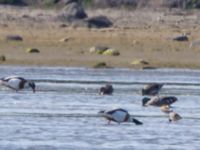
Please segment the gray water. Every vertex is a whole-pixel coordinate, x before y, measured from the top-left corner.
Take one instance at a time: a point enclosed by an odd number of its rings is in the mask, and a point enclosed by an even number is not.
[[[142,150],[148,150],[152,149],[157,150],[200,150],[200,134],[200,70],[194,70],[168,69],[146,70],[114,69],[98,69],[76,68],[48,67],[34,67],[0,66],[0,77],[12,75],[22,76],[36,82],[37,91],[34,95],[30,90],[21,91],[17,93],[4,87],[0,87],[0,149],[16,150],[64,150],[68,149],[79,150],[100,150],[104,149],[115,150],[131,150],[135,149]],[[173,106],[175,110],[184,118],[177,122],[169,123],[166,115],[161,112],[158,108],[152,107],[142,108],[141,103],[142,98],[140,91],[145,83],[154,82],[165,83],[160,95],[175,95],[179,100]],[[116,108],[118,107],[125,108],[136,118],[144,123],[141,127],[131,123],[124,123],[119,125],[115,123],[108,125],[105,119],[97,116],[98,111],[104,109]],[[98,89],[106,83],[112,83],[115,90],[112,96],[102,96],[98,95]]]

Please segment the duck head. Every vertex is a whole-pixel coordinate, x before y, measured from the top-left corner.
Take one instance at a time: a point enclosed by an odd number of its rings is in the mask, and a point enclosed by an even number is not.
[[[142,106],[145,106],[146,104],[150,99],[151,98],[145,97],[142,99]]]
[[[100,114],[100,115],[105,113],[105,110],[102,110],[97,113]]]
[[[36,87],[34,82],[29,82],[29,85],[32,89],[35,94],[35,87]]]
[[[105,93],[105,89],[106,91],[105,87],[101,87],[99,93],[100,95],[104,95]]]

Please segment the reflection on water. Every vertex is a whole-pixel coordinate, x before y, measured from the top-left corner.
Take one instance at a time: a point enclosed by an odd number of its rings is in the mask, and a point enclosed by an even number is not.
[[[112,149],[130,150],[135,149],[145,150],[154,149],[178,149],[185,150],[192,149],[199,150],[200,124],[200,96],[199,91],[200,71],[196,70],[175,70],[171,69],[149,70],[111,69],[97,69],[77,68],[47,67],[17,67],[1,66],[0,77],[12,75],[18,75],[35,81],[37,86],[37,91],[35,94],[27,90],[16,93],[4,87],[0,87],[0,130],[1,134],[0,139],[0,149],[38,149],[47,150],[64,149],[89,149],[93,150]],[[155,82],[166,83],[160,95],[174,95],[178,97],[179,101],[173,105],[174,109],[184,117],[181,121],[174,123],[169,123],[166,115],[161,112],[158,108],[151,107],[145,108],[141,106],[141,98],[140,90],[146,82]],[[118,125],[114,123],[107,125],[107,121],[97,115],[98,110],[121,107],[127,109],[131,115],[139,118],[145,125],[139,126],[135,126],[134,124],[126,123]],[[98,95],[98,89],[107,82],[112,83],[115,90],[112,96],[102,96]]]

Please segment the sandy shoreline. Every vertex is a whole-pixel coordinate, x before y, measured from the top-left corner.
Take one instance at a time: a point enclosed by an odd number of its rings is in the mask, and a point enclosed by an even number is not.
[[[156,17],[161,13],[155,12],[155,20],[147,23],[134,20],[134,16],[132,14],[131,23],[122,25],[122,22],[116,23],[114,27],[105,29],[91,29],[83,28],[61,27],[60,28],[61,22],[55,22],[50,20],[36,21],[27,20],[26,18],[20,21],[17,19],[11,19],[11,20],[3,18],[0,24],[0,55],[5,55],[7,60],[3,62],[0,62],[3,65],[36,65],[57,66],[80,67],[92,67],[99,62],[105,62],[108,66],[115,67],[135,68],[150,67],[162,67],[185,68],[193,68],[200,69],[200,47],[190,49],[189,46],[191,42],[200,39],[200,27],[194,16],[196,14],[188,15],[181,23],[177,24],[176,20],[169,23],[165,21],[161,22],[156,21]],[[120,56],[113,56],[101,55],[89,52],[90,48],[97,45],[101,45],[110,47],[120,52]],[[187,33],[190,41],[182,42],[172,41],[171,38],[177,35],[181,35],[183,33]],[[22,36],[24,40],[20,42],[6,41],[5,37],[12,34]],[[132,65],[131,62],[142,59],[149,62],[149,65]],[[31,54],[26,52],[26,48],[38,48],[41,53]],[[115,15],[110,15],[111,20],[116,20]],[[67,42],[60,42],[64,38],[68,38]],[[163,18],[164,19],[169,20],[170,16]],[[183,16],[175,16],[180,18]],[[138,14],[138,12],[131,12]]]

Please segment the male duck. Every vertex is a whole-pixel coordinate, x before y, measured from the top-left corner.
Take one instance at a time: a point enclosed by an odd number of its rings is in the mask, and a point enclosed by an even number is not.
[[[113,93],[113,89],[114,90],[112,85],[108,84],[104,85],[106,86],[100,88],[99,93],[101,95],[111,95]]]
[[[153,96],[157,95],[163,86],[165,84],[156,83],[153,83],[145,85],[142,89],[142,95],[148,95]]]
[[[28,87],[32,88],[33,92],[35,92],[35,87],[36,87],[34,82],[27,81],[27,80],[22,77],[14,76],[8,76],[10,77],[5,77],[0,79],[0,85],[2,85],[14,90],[17,92],[18,91],[26,88],[30,88]]]
[[[176,97],[172,96],[166,96],[158,97],[160,96],[155,96],[151,98],[145,97],[142,99],[142,105],[144,106],[148,106],[150,105],[159,107],[165,105],[169,105],[170,107],[170,105],[178,100]]]
[[[99,115],[107,119],[108,120],[108,124],[110,124],[111,120],[112,121],[119,123],[119,124],[123,122],[133,122],[137,125],[142,125],[143,123],[132,117],[130,115],[127,111],[121,108],[117,108],[119,109],[115,109],[106,111],[101,111],[100,110]]]

